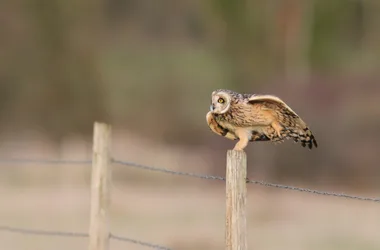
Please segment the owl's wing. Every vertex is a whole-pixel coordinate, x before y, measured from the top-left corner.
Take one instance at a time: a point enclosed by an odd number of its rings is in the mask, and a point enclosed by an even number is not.
[[[261,109],[266,110],[270,110],[283,113],[288,115],[294,118],[299,118],[298,114],[291,109],[286,103],[279,98],[275,96],[271,95],[255,95],[249,98],[249,103],[252,104],[260,104],[262,105]]]
[[[223,136],[231,140],[236,140],[238,139],[234,133],[232,133],[227,129],[222,127],[217,123],[212,114],[211,111],[209,111],[206,116],[207,123],[210,129],[215,133],[221,136]]]
[[[276,120],[272,126],[278,124],[281,130],[281,135],[290,138],[297,142],[300,141],[305,148],[306,145],[311,149],[313,145],[316,147],[318,146],[314,136],[305,122],[300,118],[298,114],[291,109],[286,103],[279,98],[275,96],[269,95],[255,95],[250,97],[248,102],[253,105],[259,105],[258,109],[261,110],[266,111]]]

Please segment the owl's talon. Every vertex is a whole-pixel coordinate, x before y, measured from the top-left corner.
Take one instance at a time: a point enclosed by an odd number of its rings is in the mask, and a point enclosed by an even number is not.
[[[245,146],[243,147],[237,144],[239,144],[239,142],[238,142],[233,149],[233,150],[238,151],[244,151]]]

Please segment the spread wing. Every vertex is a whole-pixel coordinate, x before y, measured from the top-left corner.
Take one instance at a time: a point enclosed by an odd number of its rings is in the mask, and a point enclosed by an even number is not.
[[[291,138],[296,142],[300,141],[304,147],[307,146],[311,149],[313,146],[317,147],[318,146],[314,136],[310,130],[305,122],[300,118],[298,114],[291,109],[288,105],[279,98],[275,96],[269,95],[255,95],[250,97],[248,102],[253,105],[258,105],[258,109],[266,111],[270,114],[273,120],[272,125],[274,129],[272,134],[267,136],[274,139],[281,137]]]
[[[260,104],[262,105],[261,109],[275,112],[279,114],[285,114],[291,117],[296,118],[300,118],[288,105],[279,98],[275,96],[269,95],[256,95],[249,98],[249,103],[252,104]]]
[[[217,123],[212,114],[211,111],[209,111],[206,116],[207,123],[210,129],[215,133],[221,136],[223,136],[231,140],[236,140],[238,139],[235,134],[230,132],[230,131],[225,128],[222,127]]]

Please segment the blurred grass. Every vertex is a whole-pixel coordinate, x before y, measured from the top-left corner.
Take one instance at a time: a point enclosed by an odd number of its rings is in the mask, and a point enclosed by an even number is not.
[[[37,131],[58,148],[69,137],[81,137],[91,141],[93,121],[99,120],[105,121],[132,134],[140,137],[134,141],[149,139],[155,147],[132,146],[139,159],[144,159],[145,152],[169,147],[176,153],[155,154],[151,162],[162,162],[179,168],[185,158],[188,162],[197,156],[196,164],[185,163],[183,168],[204,167],[208,170],[220,171],[225,149],[233,144],[211,133],[205,121],[212,91],[217,88],[229,88],[239,92],[277,95],[292,107],[309,125],[321,146],[313,152],[302,152],[286,143],[277,148],[258,143],[247,148],[252,165],[270,173],[272,178],[295,179],[319,183],[333,181],[363,188],[378,188],[377,176],[379,176],[377,145],[380,137],[376,130],[379,124],[377,104],[379,96],[379,14],[380,6],[376,1],[328,0],[235,1],[167,0],[154,3],[150,0],[107,1],[103,4],[86,0],[71,1],[53,0],[45,4],[40,1],[32,4],[22,0],[0,3],[1,28],[0,57],[0,119],[1,137],[15,134],[22,138],[23,131]],[[188,151],[193,151],[192,157],[178,157]],[[131,141],[126,135],[123,143]],[[8,153],[18,150],[13,147]]]
[[[124,45],[115,45],[105,52],[103,62],[104,78],[108,86],[108,109],[115,120],[120,123],[128,123],[128,126],[138,127],[139,129],[152,130],[151,124],[153,119],[157,124],[155,124],[158,129],[165,130],[165,126],[159,124],[160,118],[165,116],[165,120],[182,121],[196,127],[205,125],[203,119],[198,119],[199,111],[208,106],[209,95],[216,86],[220,88],[228,86],[229,72],[227,61],[221,57],[204,48],[197,46],[188,48],[175,45],[171,46],[157,45]],[[152,112],[157,109],[156,113]]]

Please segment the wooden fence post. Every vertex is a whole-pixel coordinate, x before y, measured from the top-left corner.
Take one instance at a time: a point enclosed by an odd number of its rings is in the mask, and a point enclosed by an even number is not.
[[[89,244],[89,250],[109,250],[109,239],[110,235],[109,226],[109,215],[110,193],[111,180],[110,157],[110,143],[111,127],[107,124],[95,122],[94,126],[93,145],[92,170],[90,212]]]
[[[246,212],[246,193],[247,159],[245,151],[228,150],[227,155],[226,180],[226,250],[247,250]]]

